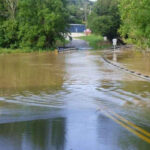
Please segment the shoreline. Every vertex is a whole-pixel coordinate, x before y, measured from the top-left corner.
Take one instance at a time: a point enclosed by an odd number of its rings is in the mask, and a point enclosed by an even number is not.
[[[141,71],[136,69],[131,69],[123,63],[121,63],[117,61],[116,62],[112,60],[111,61],[108,57],[108,55],[111,55],[113,59],[113,55],[114,51],[110,50],[108,50],[104,52],[102,57],[105,62],[117,68],[118,68],[118,69],[133,75],[148,81],[150,82],[150,75],[145,74]],[[117,55],[118,52],[118,54],[123,52],[124,51],[129,51],[129,49],[127,48],[120,49],[122,48],[118,49],[115,51]],[[143,52],[141,51],[140,51],[141,53]]]
[[[28,53],[41,52],[39,53],[44,52],[54,52],[55,50],[56,49],[51,50],[53,49],[46,50],[42,49],[37,50],[31,49],[16,49],[4,48],[0,48],[0,54],[15,54],[24,53]]]

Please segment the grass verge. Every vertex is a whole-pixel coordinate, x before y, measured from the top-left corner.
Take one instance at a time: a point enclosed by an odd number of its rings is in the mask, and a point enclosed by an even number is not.
[[[41,49],[29,49],[31,48],[18,49],[4,48],[0,48],[0,54],[9,54],[22,53],[26,53],[39,52],[52,51],[51,49],[43,49],[45,50]]]
[[[90,47],[91,47],[95,50],[104,49],[111,47],[111,43],[108,41],[104,41],[102,36],[99,36],[97,35],[92,34],[88,36],[83,36],[78,38],[84,40],[88,42]]]
[[[8,54],[23,53],[28,53],[37,52],[41,52],[52,51],[56,49],[56,47],[60,46],[64,46],[64,45],[69,43],[69,41],[65,40],[66,41],[62,41],[58,40],[55,45],[55,47],[46,49],[39,49],[33,48],[35,49],[29,48],[23,48],[17,49],[5,48],[1,48],[0,46],[0,54]]]

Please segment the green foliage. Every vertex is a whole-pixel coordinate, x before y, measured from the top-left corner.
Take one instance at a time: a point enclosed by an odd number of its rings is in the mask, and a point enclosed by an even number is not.
[[[102,34],[100,35],[106,36],[110,39],[111,39],[118,36],[118,32],[117,32],[120,25],[120,17],[118,9],[118,4],[117,0],[99,0],[96,2],[91,15],[89,16],[88,21],[88,25],[90,29],[91,29],[93,33],[98,34]]]
[[[0,0],[0,26],[1,26],[7,15],[5,5],[4,0]]]
[[[73,24],[78,24],[85,23],[87,19],[87,16],[90,12],[90,10],[93,5],[93,3],[91,1],[87,0],[68,0],[68,6],[67,4],[68,11],[70,15],[69,20],[69,21],[71,24],[75,23]]]
[[[88,36],[83,36],[79,38],[88,42],[90,47],[91,47],[95,50],[107,48],[111,46],[112,45],[108,42],[104,42],[103,40],[103,37],[101,36],[96,35],[92,34]]]
[[[14,20],[8,20],[4,22],[3,23],[0,27],[0,46],[3,47],[7,47],[14,48],[18,47],[18,42],[17,35],[18,25],[16,21]]]
[[[0,54],[8,54],[12,53],[10,54],[14,53],[12,54],[19,53],[29,53],[34,51],[31,49],[18,49],[4,48],[0,48]]]
[[[84,10],[80,9],[78,6],[71,4],[72,5],[68,5],[68,10],[70,14],[69,22],[71,23],[80,24],[83,22],[84,18]]]
[[[140,47],[145,47],[143,48],[150,47],[150,1],[148,0],[139,0],[141,1],[135,0],[122,0],[124,1],[120,1],[120,5],[119,5],[121,17],[122,23],[120,30],[121,35],[126,39],[128,39],[125,41],[133,43],[139,46]]]
[[[64,0],[13,0],[14,8],[16,10],[10,10],[8,5],[10,4],[5,0],[0,0],[4,2],[4,5],[0,4],[0,8],[4,8],[0,11],[0,19],[4,21],[0,23],[0,47],[13,48],[21,48],[25,47],[36,48],[49,48],[54,46],[56,41],[56,40],[60,39],[63,40],[64,36],[64,35],[67,31],[68,21],[69,21],[68,17],[69,17],[68,13],[66,9],[66,1]]]

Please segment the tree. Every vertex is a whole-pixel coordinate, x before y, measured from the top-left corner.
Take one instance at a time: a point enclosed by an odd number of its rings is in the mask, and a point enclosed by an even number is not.
[[[15,19],[15,15],[17,4],[17,0],[7,1],[9,0],[0,0],[0,47],[14,47],[11,45],[16,45],[17,41],[17,27],[18,29],[17,23]]]
[[[70,15],[70,23],[85,23],[87,20],[87,16],[90,12],[91,8],[93,4],[93,2],[91,2],[88,0],[68,0],[68,6],[67,4],[68,11]]]
[[[5,17],[6,19],[7,14],[6,16],[6,11],[5,7],[4,2],[3,0],[0,0],[0,22],[1,24],[4,19]]]
[[[0,46],[3,47],[7,47],[16,48],[21,47],[21,48],[25,47],[38,48],[49,48],[53,46],[54,46],[55,42],[59,39],[63,40],[64,36],[64,35],[67,31],[68,21],[69,21],[68,17],[68,13],[66,7],[66,1],[64,0],[5,0],[5,1],[4,5],[0,5],[0,7],[4,7],[5,11],[4,10],[2,14],[8,14],[8,15],[4,20],[2,24],[0,24],[0,37]]]
[[[116,0],[98,0],[95,4],[93,10],[91,14],[88,18],[88,25],[95,34],[100,34],[104,36],[106,36],[110,39],[114,38],[115,37],[119,36],[118,33],[118,29],[120,25],[120,17],[118,9],[118,1]]]
[[[135,0],[123,0],[125,1],[120,1],[120,5],[119,5],[121,17],[122,23],[120,30],[120,32],[125,41],[132,43],[144,48],[150,47],[150,9],[150,1],[148,0],[139,0],[141,1]]]
[[[7,9],[9,13],[9,15],[13,20],[15,17],[18,3],[18,0],[5,0],[5,4]]]

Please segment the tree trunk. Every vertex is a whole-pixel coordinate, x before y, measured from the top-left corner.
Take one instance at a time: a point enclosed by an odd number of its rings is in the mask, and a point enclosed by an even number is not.
[[[18,3],[18,0],[5,0],[6,2],[7,9],[9,13],[9,15],[11,19],[15,19],[16,11]]]

